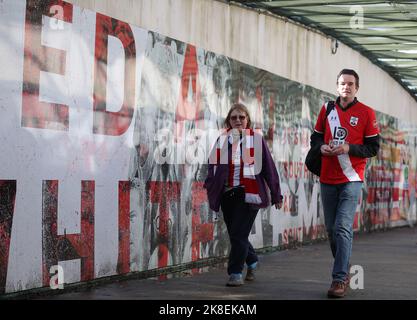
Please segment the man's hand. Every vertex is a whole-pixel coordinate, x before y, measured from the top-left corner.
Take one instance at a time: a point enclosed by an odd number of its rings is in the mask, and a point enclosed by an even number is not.
[[[336,155],[347,154],[349,151],[349,144],[343,144],[333,148],[332,151],[333,149],[333,154]]]
[[[349,151],[349,144],[344,144],[334,147],[333,148],[328,145],[324,144],[326,145],[322,145],[320,149],[323,156],[335,156],[343,154],[347,154]]]
[[[322,155],[327,156],[333,156],[334,154],[333,155],[333,150],[329,145],[325,144],[324,144],[320,147],[320,150],[322,154]]]
[[[282,207],[282,203],[283,205],[282,199],[280,202],[276,203],[275,204],[275,208],[277,209],[281,209]]]

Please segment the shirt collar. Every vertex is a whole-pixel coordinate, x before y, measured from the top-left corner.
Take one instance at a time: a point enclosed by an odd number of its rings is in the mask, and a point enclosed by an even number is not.
[[[358,102],[357,98],[355,97],[353,101],[346,106],[346,108],[342,108],[340,102],[340,96],[336,99],[336,103],[342,110],[346,110],[354,105]]]

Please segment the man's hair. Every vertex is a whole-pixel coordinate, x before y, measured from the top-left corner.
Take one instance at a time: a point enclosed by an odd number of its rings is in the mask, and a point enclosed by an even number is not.
[[[226,118],[224,122],[224,126],[228,129],[230,129],[231,128],[230,123],[230,118],[231,114],[234,110],[238,110],[245,113],[247,118],[247,129],[251,128],[252,122],[251,124],[251,120],[248,109],[247,108],[244,104],[240,103],[234,103],[228,113]]]
[[[355,77],[356,83],[356,87],[359,87],[359,77],[357,73],[354,70],[350,69],[344,69],[340,71],[337,77],[336,85],[337,83],[338,85],[338,81],[341,75],[347,74],[348,75],[353,75]]]

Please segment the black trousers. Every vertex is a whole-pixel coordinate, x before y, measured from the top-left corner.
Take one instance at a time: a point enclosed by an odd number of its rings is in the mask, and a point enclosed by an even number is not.
[[[249,236],[258,211],[258,209],[253,208],[251,205],[244,202],[245,195],[243,188],[235,188],[223,194],[221,201],[221,207],[229,236],[231,245],[227,271],[229,275],[232,273],[242,273],[245,262],[249,265],[258,261],[258,258],[253,247],[249,241]]]

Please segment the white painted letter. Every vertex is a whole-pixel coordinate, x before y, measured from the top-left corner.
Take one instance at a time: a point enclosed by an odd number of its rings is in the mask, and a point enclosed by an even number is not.
[[[57,289],[64,289],[64,271],[61,265],[52,265],[50,269],[50,273],[51,275],[54,274],[50,279],[50,288],[54,290]]]
[[[350,7],[350,13],[354,14],[354,15],[350,20],[350,27],[353,29],[363,29],[364,27],[364,20],[363,13],[364,11],[361,5],[355,5]]]
[[[351,268],[350,273],[354,273],[350,280],[350,288],[354,290],[359,289],[364,289],[364,272],[363,268],[359,265],[353,265]]]

